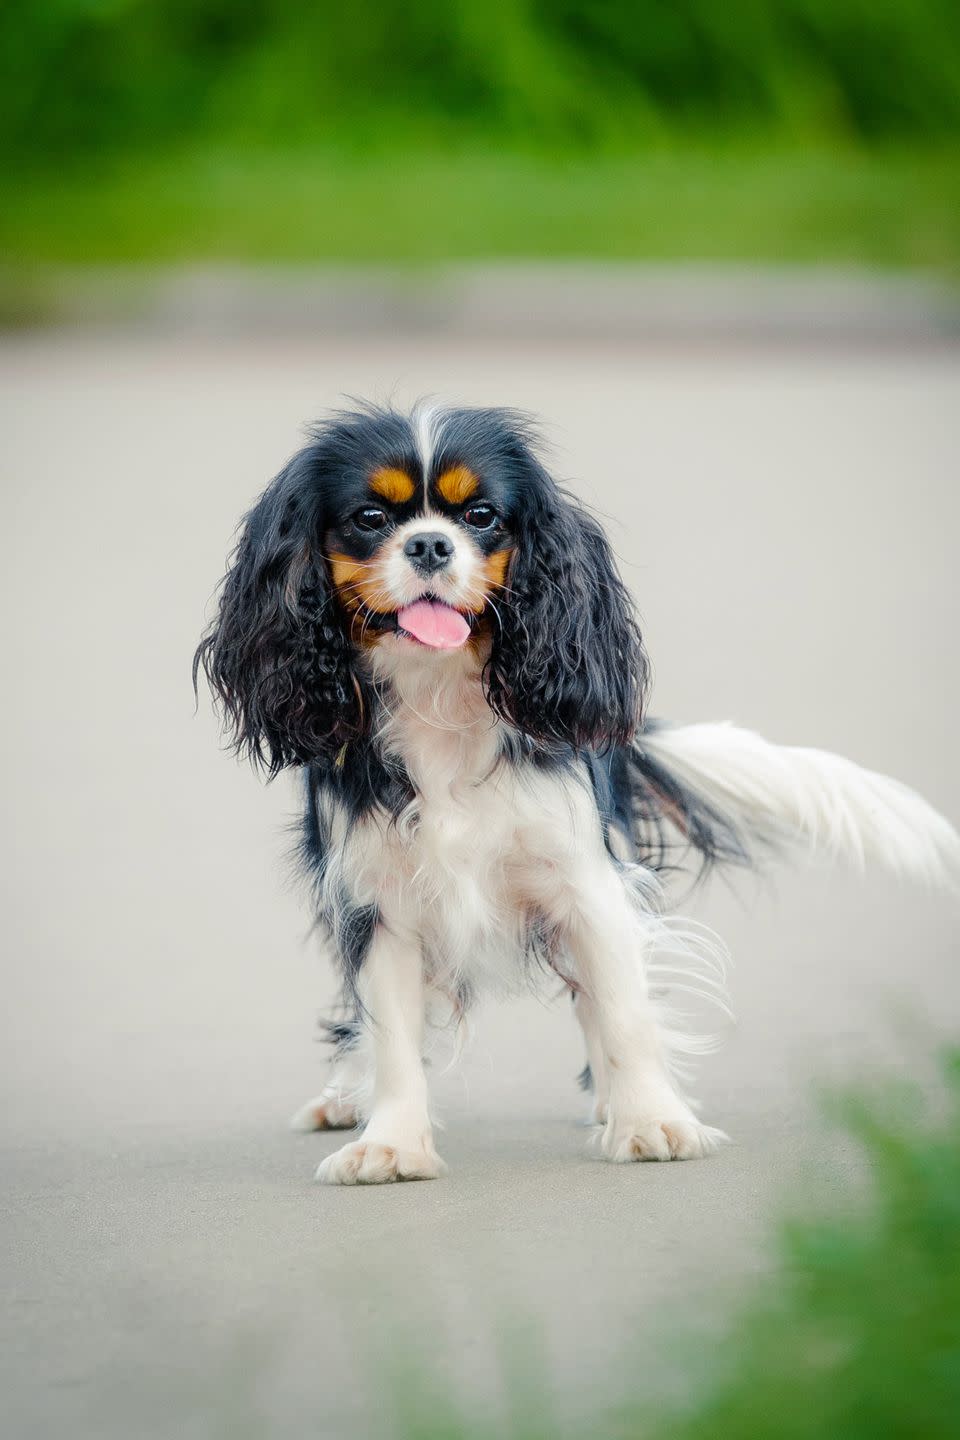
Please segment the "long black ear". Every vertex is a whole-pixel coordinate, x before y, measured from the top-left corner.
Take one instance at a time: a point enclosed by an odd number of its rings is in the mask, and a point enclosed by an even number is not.
[[[363,729],[364,708],[361,691],[354,675],[344,617],[333,591],[321,550],[324,527],[322,485],[318,447],[308,446],[277,476],[244,521],[241,536],[221,588],[218,613],[194,657],[194,684],[201,667],[219,704],[235,748],[273,775],[284,767],[328,757]]]
[[[503,601],[498,601],[501,622],[487,670],[488,695],[494,710],[534,739],[600,748],[629,741],[641,719],[650,670],[631,599],[619,576],[608,542],[599,524],[563,492],[539,466],[516,522],[516,544]]]

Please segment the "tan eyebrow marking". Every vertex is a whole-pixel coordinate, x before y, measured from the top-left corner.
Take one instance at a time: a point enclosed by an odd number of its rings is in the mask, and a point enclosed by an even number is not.
[[[413,498],[416,488],[413,479],[404,471],[398,468],[381,467],[372,474],[369,481],[371,489],[390,502],[398,504],[407,502]]]
[[[439,493],[446,502],[452,505],[461,505],[475,493],[480,483],[479,478],[470,468],[464,465],[457,465],[443,472],[438,478],[436,483]]]

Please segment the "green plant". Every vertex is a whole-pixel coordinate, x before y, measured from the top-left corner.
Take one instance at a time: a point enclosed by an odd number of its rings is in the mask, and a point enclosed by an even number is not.
[[[658,0],[360,0],[348,5],[281,0],[36,0],[0,10],[0,148],[38,163],[113,147],[147,149],[180,141],[231,137],[272,145],[322,139],[395,148],[417,137],[438,142],[482,140],[556,147],[635,144],[686,127],[877,139],[947,138],[960,132],[960,9],[950,0]]]
[[[960,1049],[943,1057],[943,1104],[939,1111],[917,1087],[889,1086],[880,1093],[850,1093],[828,1102],[833,1115],[862,1149],[867,1167],[868,1197],[841,1213],[786,1223],[780,1232],[777,1269],[745,1303],[687,1408],[652,1414],[644,1376],[616,1411],[595,1418],[589,1433],[615,1440],[865,1440],[954,1440],[960,1408]],[[430,1400],[431,1421],[409,1404],[404,1408],[403,1440],[536,1440],[562,1432],[538,1381],[517,1379],[515,1369],[505,1388],[514,1400],[504,1421],[480,1425],[461,1415],[451,1397]]]

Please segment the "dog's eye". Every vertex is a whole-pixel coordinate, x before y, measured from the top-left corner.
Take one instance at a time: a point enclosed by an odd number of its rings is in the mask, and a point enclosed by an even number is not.
[[[374,507],[363,507],[353,515],[354,523],[361,529],[375,531],[383,528],[389,520],[384,510]]]
[[[497,520],[497,514],[493,507],[487,504],[478,504],[468,509],[463,516],[465,523],[476,529],[482,530],[489,529]]]

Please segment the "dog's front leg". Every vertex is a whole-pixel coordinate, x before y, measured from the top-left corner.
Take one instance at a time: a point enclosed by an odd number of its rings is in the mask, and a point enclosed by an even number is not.
[[[655,924],[645,927],[643,917],[628,897],[623,878],[613,865],[597,864],[582,876],[567,925],[567,938],[579,981],[585,990],[602,1057],[608,1089],[606,1123],[602,1139],[603,1154],[615,1162],[696,1158],[714,1150],[723,1133],[701,1124],[671,1079],[666,1062],[664,1042],[649,995],[644,956],[655,935]]]
[[[445,1169],[434,1148],[422,1054],[424,1022],[424,992],[421,947],[417,936],[379,925],[360,973],[362,1018],[373,1063],[373,1092],[368,1119],[360,1137],[326,1158],[317,1170],[317,1179],[326,1184],[375,1184],[404,1180],[437,1178]]]

